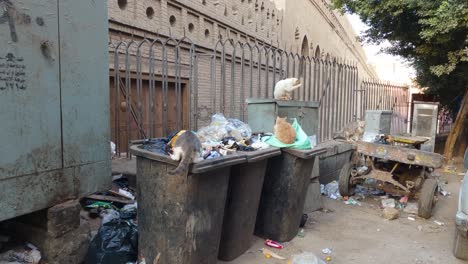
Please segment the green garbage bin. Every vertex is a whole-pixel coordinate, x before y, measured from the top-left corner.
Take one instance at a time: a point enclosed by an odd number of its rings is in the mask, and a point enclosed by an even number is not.
[[[256,222],[255,234],[261,237],[275,240],[281,242],[289,241],[297,235],[304,208],[306,194],[315,160],[316,156],[324,153],[326,149],[317,147],[309,150],[299,150],[284,148],[281,155],[269,159],[261,197],[259,209]]]
[[[253,242],[255,225],[261,193],[265,175],[268,159],[280,155],[282,151],[278,148],[271,147],[267,149],[248,152],[243,152],[246,156],[248,162],[232,166],[225,211],[223,227],[218,257],[222,260],[230,261],[241,255],[251,247]]]
[[[179,164],[172,160],[169,156],[148,151],[143,149],[139,145],[135,145],[131,147],[132,154],[137,155],[137,173],[139,256],[145,259],[146,263],[152,263],[159,253],[159,263],[184,264],[216,264],[222,227],[224,211],[231,167],[237,164],[245,163],[246,159],[245,155],[233,155],[202,161],[198,163],[191,164],[188,176],[168,175],[168,171],[172,170]]]

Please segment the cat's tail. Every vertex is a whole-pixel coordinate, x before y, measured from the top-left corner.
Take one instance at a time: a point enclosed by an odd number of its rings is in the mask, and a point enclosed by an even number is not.
[[[189,155],[182,155],[182,158],[176,169],[173,170],[168,172],[169,175],[186,175],[188,172],[189,166],[192,161],[191,156]]]

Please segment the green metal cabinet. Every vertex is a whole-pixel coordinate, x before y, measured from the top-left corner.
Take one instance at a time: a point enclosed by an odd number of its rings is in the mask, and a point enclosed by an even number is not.
[[[298,121],[302,128],[308,136],[316,135],[318,131],[318,109],[319,105],[318,102],[294,101],[289,101],[269,99],[260,99],[250,98],[247,99],[248,109],[248,123],[251,127],[253,132],[272,132],[277,116],[292,118],[297,118]]]
[[[40,1],[20,0],[0,1],[0,105],[0,221],[46,208],[72,198],[106,188],[110,181],[108,58],[107,35],[107,1],[83,0],[44,0]]]

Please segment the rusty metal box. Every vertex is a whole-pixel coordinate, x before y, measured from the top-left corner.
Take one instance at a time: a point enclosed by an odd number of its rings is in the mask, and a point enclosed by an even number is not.
[[[110,181],[108,65],[107,40],[107,1],[44,0],[40,1],[14,0],[16,1],[0,1],[0,90],[0,221],[46,208],[68,199],[106,188]]]

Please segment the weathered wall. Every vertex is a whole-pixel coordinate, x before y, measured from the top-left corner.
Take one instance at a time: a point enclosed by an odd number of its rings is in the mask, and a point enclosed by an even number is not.
[[[356,34],[346,16],[342,15],[331,9],[329,0],[296,0],[292,1],[274,0],[279,8],[283,11],[282,36],[282,41],[287,46],[298,52],[302,51],[304,55],[315,56],[319,54],[323,57],[330,56],[350,61],[357,62],[360,75],[362,78],[376,77],[375,72],[367,64],[367,59],[361,45],[356,38]],[[308,46],[304,50],[304,45]]]

